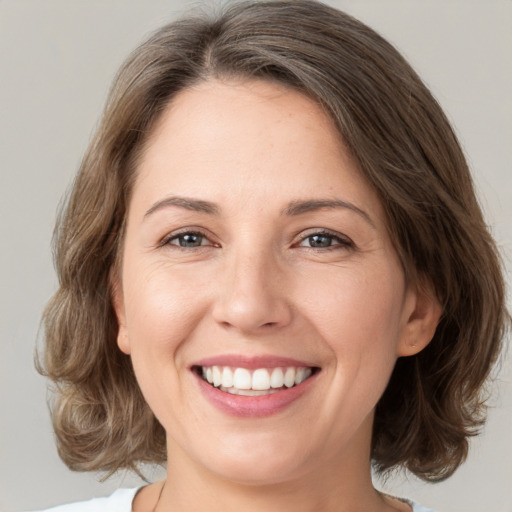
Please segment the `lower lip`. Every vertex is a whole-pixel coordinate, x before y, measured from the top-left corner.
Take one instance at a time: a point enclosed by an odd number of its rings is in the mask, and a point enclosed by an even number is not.
[[[204,396],[217,408],[223,412],[230,415],[240,417],[263,417],[277,414],[285,409],[307,392],[316,378],[316,373],[300,384],[291,388],[276,392],[271,394],[259,396],[251,396],[235,395],[221,390],[212,386],[201,378],[199,375],[196,375],[199,386]]]

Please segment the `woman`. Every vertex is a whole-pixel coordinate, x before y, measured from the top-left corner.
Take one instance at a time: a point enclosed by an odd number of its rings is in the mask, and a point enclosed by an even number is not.
[[[485,420],[480,391],[499,353],[507,316],[499,260],[476,200],[466,162],[445,116],[425,86],[396,50],[361,22],[318,2],[236,2],[214,17],[191,16],[162,28],[132,54],[115,80],[103,119],[86,155],[58,229],[56,259],[61,286],[45,313],[46,349],[42,369],[59,387],[53,414],[60,455],[72,469],[114,471],[144,462],[168,463],[166,481],[114,494],[110,499],[69,506],[69,510],[226,510],[425,511],[423,507],[378,493],[371,482],[371,467],[382,473],[401,466],[429,482],[449,477],[467,456],[467,440]]]

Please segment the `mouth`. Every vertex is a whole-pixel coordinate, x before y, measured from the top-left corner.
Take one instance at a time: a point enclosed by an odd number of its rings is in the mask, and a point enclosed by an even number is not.
[[[191,368],[203,381],[223,392],[231,394],[252,397],[270,395],[299,386],[320,370],[318,367],[298,366],[281,366],[270,368],[263,367],[259,368],[251,368],[216,365],[196,365]]]

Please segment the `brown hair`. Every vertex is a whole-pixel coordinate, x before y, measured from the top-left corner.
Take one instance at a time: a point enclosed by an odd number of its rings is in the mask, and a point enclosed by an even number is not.
[[[390,232],[409,279],[424,282],[436,292],[444,312],[432,342],[419,355],[399,359],[375,415],[372,458],[378,472],[402,465],[425,480],[438,480],[450,476],[466,457],[469,438],[484,421],[485,412],[481,389],[499,353],[508,317],[504,303],[504,287],[499,258],[477,202],[468,168],[458,142],[439,105],[410,66],[388,42],[362,23],[341,12],[314,0],[235,2],[214,15],[194,14],[161,28],[130,56],[115,79],[100,126],[85,156],[67,204],[56,226],[55,257],[60,286],[44,313],[46,345],[39,369],[53,380],[57,389],[52,414],[60,455],[71,469],[114,471],[121,468],[136,469],[139,462],[165,462],[165,434],[142,397],[130,361],[116,346],[117,324],[111,302],[109,277],[120,254],[124,221],[138,159],[156,119],[177,92],[209,77],[260,79],[281,83],[315,99],[333,119],[363,174],[377,192],[387,214]]]

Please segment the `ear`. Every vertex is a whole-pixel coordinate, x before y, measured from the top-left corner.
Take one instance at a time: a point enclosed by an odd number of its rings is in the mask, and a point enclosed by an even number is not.
[[[113,307],[117,318],[118,327],[117,342],[119,349],[124,353],[128,355],[131,353],[131,349],[128,336],[123,290],[120,278],[117,271],[113,270],[111,273],[110,278],[111,298]]]
[[[401,357],[415,355],[425,348],[430,342],[434,335],[442,313],[442,307],[434,292],[433,287],[423,282],[418,282],[414,285],[411,284],[406,296],[404,310],[404,321],[397,349],[397,356]]]

